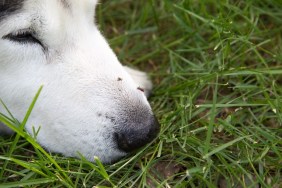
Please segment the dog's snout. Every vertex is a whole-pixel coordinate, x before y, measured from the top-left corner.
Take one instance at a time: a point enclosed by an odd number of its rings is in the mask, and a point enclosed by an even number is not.
[[[160,125],[157,119],[153,116],[149,122],[149,125],[140,125],[129,127],[125,127],[121,130],[113,134],[117,143],[118,149],[119,149],[126,152],[130,152],[141,147],[150,142],[158,135],[160,129]]]

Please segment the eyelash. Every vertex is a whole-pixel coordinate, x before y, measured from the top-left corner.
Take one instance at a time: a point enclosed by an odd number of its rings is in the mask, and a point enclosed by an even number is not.
[[[18,31],[13,33],[7,34],[9,35],[4,36],[4,39],[7,39],[12,41],[15,42],[23,44],[31,43],[35,44],[39,44],[39,45],[43,46],[40,40],[38,40],[35,36],[34,32],[33,32],[30,30],[20,30]]]

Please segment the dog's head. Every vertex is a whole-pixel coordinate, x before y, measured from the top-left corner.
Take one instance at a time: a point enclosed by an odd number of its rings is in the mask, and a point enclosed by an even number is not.
[[[40,85],[45,85],[26,127],[27,131],[31,134],[40,127],[40,131],[36,137],[39,143],[49,150],[61,153],[67,156],[77,156],[79,152],[91,161],[97,155],[103,162],[110,162],[147,143],[155,137],[158,131],[158,123],[153,114],[150,106],[143,91],[138,84],[119,62],[115,55],[94,23],[95,0],[0,0],[0,97],[18,119],[22,119],[33,97]],[[145,78],[142,74],[140,82]],[[0,106],[0,112],[5,111]]]

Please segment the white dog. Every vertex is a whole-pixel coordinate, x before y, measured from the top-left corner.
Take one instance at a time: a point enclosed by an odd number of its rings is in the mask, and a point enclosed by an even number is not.
[[[60,153],[66,156],[78,157],[78,152],[92,162],[95,156],[107,163],[112,162],[151,141],[158,133],[159,125],[153,114],[145,95],[151,88],[151,84],[145,73],[122,66],[94,23],[95,6],[98,0],[0,0],[0,97],[17,119],[22,120],[35,94],[41,85],[45,85],[25,128],[32,135],[34,130],[40,130],[36,138],[39,143],[49,151]],[[0,133],[10,132],[4,125],[0,125]],[[0,112],[6,114],[5,110],[1,105]]]

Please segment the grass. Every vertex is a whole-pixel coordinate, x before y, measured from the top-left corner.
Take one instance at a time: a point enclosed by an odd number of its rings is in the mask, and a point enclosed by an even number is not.
[[[211,0],[194,1],[190,0],[137,1],[123,0],[110,0],[101,2],[97,10],[98,24],[122,63],[150,72],[155,86],[150,102],[162,126],[160,135],[153,143],[115,164],[103,166],[98,160],[96,165],[83,160],[69,158],[47,153],[31,138],[20,129],[18,135],[7,139],[0,138],[0,187],[17,187],[21,185],[25,187],[187,187],[262,187],[277,188],[282,186],[282,13],[282,0],[215,1]],[[8,119],[10,124],[24,125],[16,121]],[[0,121],[7,120],[1,115]]]

